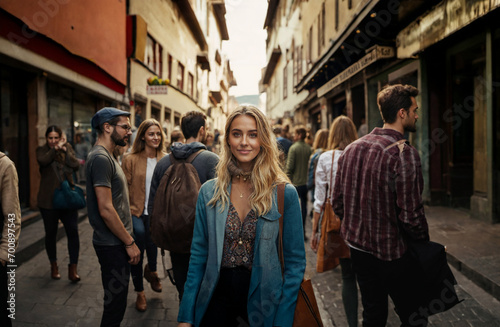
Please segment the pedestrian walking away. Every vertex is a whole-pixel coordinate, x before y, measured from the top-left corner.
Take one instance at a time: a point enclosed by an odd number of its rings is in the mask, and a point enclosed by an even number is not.
[[[196,219],[191,251],[188,277],[178,315],[179,327],[188,326],[292,326],[298,291],[303,278],[306,264],[301,214],[297,192],[280,166],[278,147],[267,119],[259,109],[250,105],[242,105],[235,109],[228,118],[221,146],[221,160],[217,167],[217,178],[206,182],[201,188],[196,207]],[[285,209],[283,215],[283,238],[284,272],[280,265],[278,246],[280,212],[277,203],[277,186],[285,183]]]
[[[331,195],[336,185],[334,183],[337,170],[338,161],[344,149],[351,143],[357,139],[357,133],[354,124],[351,119],[346,116],[341,115],[334,120],[330,129],[329,135],[328,150],[320,155],[317,166],[315,182],[316,188],[314,202],[312,232],[310,242],[311,248],[316,252],[318,248],[318,229],[321,211],[324,204],[327,199],[331,199]],[[352,268],[351,258],[336,258],[336,264],[340,263],[342,276],[342,299],[349,327],[358,327],[358,292],[356,280],[356,276]],[[335,258],[329,258],[330,260]]]
[[[77,268],[79,253],[78,214],[77,209],[56,209],[53,205],[53,199],[55,190],[60,187],[61,182],[65,180],[74,185],[73,174],[78,171],[80,164],[71,145],[65,141],[62,130],[57,126],[53,125],[48,127],[45,134],[46,142],[43,146],[38,147],[36,151],[37,160],[39,165],[41,178],[38,196],[38,205],[44,223],[45,233],[45,247],[51,266],[51,278],[60,280],[61,276],[58,269],[56,247],[58,226],[59,220],[63,223],[68,240],[68,249],[70,260],[68,268],[68,277],[72,282],[76,282],[80,281],[80,277],[77,273]]]
[[[171,147],[171,154],[161,159],[155,168],[151,182],[151,187],[148,204],[148,211],[152,219],[151,223],[153,227],[153,241],[159,246],[170,251],[170,255],[174,280],[180,300],[183,296],[184,286],[188,272],[191,240],[193,231],[194,213],[194,206],[196,199],[192,192],[197,193],[201,184],[215,177],[215,168],[220,158],[214,153],[208,150],[203,143],[206,137],[206,116],[200,112],[192,111],[185,114],[181,120],[182,133],[186,139],[185,143],[174,143]],[[159,192],[158,188],[163,178],[169,178],[165,174],[173,164],[172,157],[176,161],[182,162],[192,156],[195,158],[188,164],[194,167],[196,176],[190,175],[190,177],[199,179],[200,186],[186,185],[184,180],[181,186],[190,191],[191,195],[187,196],[179,191],[179,199],[172,199],[176,207],[167,207],[168,200],[160,197],[156,200],[156,196],[160,193],[164,196],[172,191],[172,184],[167,185]],[[171,229],[164,231],[153,226],[170,225],[166,221],[175,222],[175,230]],[[186,213],[188,210],[187,217],[181,217],[181,213]],[[168,212],[174,212],[173,217],[169,216]],[[182,207],[186,209],[181,212],[177,211]],[[157,204],[161,205],[160,209]]]
[[[158,161],[166,155],[165,148],[165,136],[162,130],[159,122],[154,119],[147,119],[141,123],[138,129],[137,134],[130,153],[125,155],[122,164],[122,168],[127,180],[129,190],[130,206],[132,216],[134,239],[141,253],[139,263],[131,266],[131,273],[135,291],[137,292],[136,307],[137,311],[144,311],[148,308],[144,291],[143,276],[150,284],[152,289],[156,292],[162,292],[162,286],[157,271],[157,247],[153,242],[151,238],[150,227],[150,217],[147,208],[149,197],[151,181],[154,170]],[[144,251],[147,254],[148,262],[144,267],[144,275],[142,267],[143,265]]]
[[[356,275],[362,298],[363,310],[363,326],[385,326],[388,312],[388,294],[392,299],[403,326],[411,326],[414,319],[422,322],[419,326],[427,326],[427,317],[420,315],[417,311],[419,307],[418,290],[418,270],[407,249],[406,237],[416,240],[429,240],[428,226],[422,201],[423,180],[420,160],[417,150],[407,143],[401,143],[402,151],[396,146],[390,147],[394,142],[401,141],[405,132],[415,132],[418,115],[416,98],[419,90],[412,86],[399,84],[385,87],[378,93],[377,101],[384,123],[383,128],[376,128],[369,134],[349,145],[339,159],[332,200],[334,212],[342,219],[341,234],[351,250],[352,267]]]
[[[119,326],[125,314],[130,273],[130,265],[138,264],[140,257],[140,252],[132,235],[133,228],[126,177],[116,158],[113,154],[116,146],[125,146],[131,134],[130,113],[114,108],[103,108],[92,117],[91,124],[93,130],[97,132],[97,141],[88,156],[86,164],[87,188],[87,205],[89,221],[94,230],[93,237],[93,245],[101,267],[101,276],[104,293],[104,308],[100,326]]]
[[[13,290],[7,285],[11,284],[7,265],[11,265],[15,267],[16,263],[15,258],[15,251],[18,245],[21,228],[21,212],[19,200],[18,181],[18,177],[15,165],[4,153],[0,152],[0,224],[1,228],[0,241],[0,303],[3,303],[0,307],[0,325],[4,327],[8,327],[12,326],[12,322],[15,318],[15,301],[14,304],[14,312],[10,311],[12,299],[9,299],[9,292]]]
[[[290,148],[288,154],[286,168],[286,172],[296,189],[300,199],[303,226],[305,227],[305,223],[307,214],[307,189],[308,167],[309,159],[312,153],[312,147],[305,142],[307,131],[303,126],[297,126],[293,134],[295,143]],[[306,238],[305,234],[303,238]]]

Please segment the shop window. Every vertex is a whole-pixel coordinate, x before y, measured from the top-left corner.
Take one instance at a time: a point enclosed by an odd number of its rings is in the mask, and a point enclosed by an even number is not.
[[[325,18],[326,14],[325,9],[325,3],[324,1],[322,5],[321,20],[321,40],[320,40],[322,45],[325,45],[325,37],[326,27]]]
[[[334,22],[335,26],[335,30],[338,31],[339,27],[339,0],[335,0],[335,20]]]
[[[154,120],[160,121],[161,106],[160,104],[155,102],[151,102],[151,118],[156,119]]]
[[[308,33],[308,52],[307,63],[310,64],[312,63],[312,48],[313,50],[312,43],[312,30],[313,30],[312,26],[311,26]]]
[[[283,99],[286,99],[288,94],[287,95],[288,87],[287,66],[286,64],[283,70]]]
[[[182,91],[183,91],[184,83],[184,66],[180,63],[178,63],[177,80],[177,88]]]
[[[169,81],[172,81],[172,69],[173,59],[171,55],[169,53],[168,55],[168,64],[167,79],[168,77]]]
[[[194,78],[192,74],[190,73],[188,73],[187,90],[188,95],[192,98],[193,98],[193,94]]]
[[[153,71],[158,77],[162,77],[162,46],[154,39],[148,34],[147,37],[147,42],[145,54],[145,63],[149,69]]]
[[[318,24],[317,28],[318,30],[317,51],[319,57],[321,53],[322,39],[322,24],[321,19],[322,17],[320,13],[318,16]]]
[[[302,79],[303,75],[302,61],[303,59],[303,45],[301,45],[298,52],[298,81],[300,81]]]

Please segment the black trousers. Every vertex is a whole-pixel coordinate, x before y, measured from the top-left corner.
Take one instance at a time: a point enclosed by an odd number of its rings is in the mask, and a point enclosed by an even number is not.
[[[179,299],[182,300],[184,289],[184,285],[186,281],[189,267],[190,253],[178,253],[170,252],[171,261],[172,265],[172,269],[177,290],[179,294]]]
[[[201,323],[200,327],[217,327],[221,326],[228,327],[240,327],[249,326],[248,321],[247,302],[251,272],[246,267],[238,267],[234,268],[222,268],[220,274],[219,280],[206,312]]]
[[[71,264],[78,264],[79,250],[78,217],[78,211],[75,209],[68,210],[64,209],[47,209],[39,208],[43,219],[45,231],[45,248],[50,262],[57,262],[57,256],[56,249],[58,225],[59,219],[63,224],[67,237],[67,245]]]
[[[392,261],[383,261],[368,253],[351,248],[351,254],[352,266],[356,275],[362,298],[363,310],[363,327],[386,327],[388,312],[388,296],[390,296],[394,303],[396,312],[401,320],[401,326],[423,327],[427,326],[427,318],[418,314],[419,302],[417,296],[417,274],[418,270],[415,263],[411,258],[408,252],[400,258]]]
[[[129,257],[123,245],[109,246],[100,246],[94,244],[94,248],[98,257],[101,268],[101,276],[104,293],[104,308],[100,327],[120,326],[126,310],[128,290],[130,275],[130,264],[128,263]]]

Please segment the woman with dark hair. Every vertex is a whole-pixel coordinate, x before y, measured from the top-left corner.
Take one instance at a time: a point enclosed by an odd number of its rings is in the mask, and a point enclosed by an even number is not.
[[[41,176],[38,198],[38,205],[43,219],[45,230],[45,244],[46,250],[51,266],[51,277],[54,279],[60,279],[57,262],[56,243],[59,219],[63,224],[67,235],[69,258],[68,277],[72,282],[76,282],[80,281],[80,277],[77,273],[77,266],[79,254],[78,209],[53,209],[53,193],[66,178],[70,184],[74,184],[73,177],[73,173],[77,171],[79,167],[79,162],[71,145],[67,143],[60,128],[54,125],[48,127],[45,134],[46,140],[46,144],[37,148],[36,153]]]
[[[335,178],[339,159],[344,149],[351,143],[357,139],[357,132],[354,124],[351,119],[346,116],[342,115],[333,120],[329,133],[328,150],[320,155],[316,168],[315,183],[315,191],[312,228],[312,233],[310,242],[311,248],[316,252],[318,248],[318,239],[317,235],[321,209],[325,201],[329,196],[325,193],[333,194]],[[352,268],[351,259],[347,258],[339,258],[342,275],[342,298],[349,327],[357,327],[358,323],[358,292],[356,284],[356,276]]]
[[[139,127],[130,153],[123,158],[122,167],[128,183],[129,191],[130,206],[132,217],[134,236],[135,241],[141,253],[139,264],[131,266],[131,273],[135,291],[137,292],[136,309],[142,312],[147,309],[147,304],[144,292],[143,277],[150,283],[154,292],[162,292],[162,286],[157,273],[157,247],[153,242],[151,238],[150,227],[150,219],[147,207],[152,176],[157,163],[160,159],[166,155],[165,150],[165,136],[159,122],[154,119],[147,119],[142,122]],[[148,258],[148,262],[144,269],[144,275],[142,269],[144,254],[145,250]]]
[[[241,105],[227,119],[224,137],[221,141],[221,156],[217,169],[217,178],[208,181],[201,187],[197,202],[195,223],[188,274],[178,316],[179,326],[239,326],[243,325],[258,326],[292,326],[297,296],[306,265],[301,212],[297,192],[280,166],[278,146],[266,116],[258,109],[250,105]],[[278,184],[286,184],[284,193],[283,240],[284,272],[280,265],[278,246],[280,212],[277,203],[277,188]]]

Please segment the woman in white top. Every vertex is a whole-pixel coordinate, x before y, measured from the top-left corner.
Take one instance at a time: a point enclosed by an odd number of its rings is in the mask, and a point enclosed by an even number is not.
[[[315,177],[315,185],[314,208],[312,233],[310,241],[311,248],[315,251],[318,249],[318,224],[322,207],[327,197],[326,190],[332,195],[335,184],[335,178],[338,165],[338,160],[345,148],[351,143],[357,139],[357,132],[354,124],[351,119],[343,115],[336,118],[332,123],[329,134],[328,150],[322,154],[318,160]],[[349,327],[356,327],[358,324],[358,293],[356,283],[356,277],[352,269],[351,260],[348,258],[340,258],[340,262],[342,273],[342,297]],[[334,160],[332,166],[332,156]],[[333,168],[333,173],[330,172]]]
[[[131,273],[135,291],[137,292],[136,309],[141,312],[145,311],[147,307],[143,283],[143,276],[151,285],[152,289],[156,292],[162,292],[162,287],[157,272],[157,247],[151,239],[149,214],[147,210],[151,181],[154,169],[158,161],[165,155],[165,136],[159,122],[154,119],[148,119],[143,121],[139,127],[130,153],[123,158],[122,167],[128,182],[130,206],[133,221],[134,239],[141,252],[139,264],[131,266]],[[144,268],[144,276],[142,269],[144,253],[146,251],[148,259],[148,263]]]

